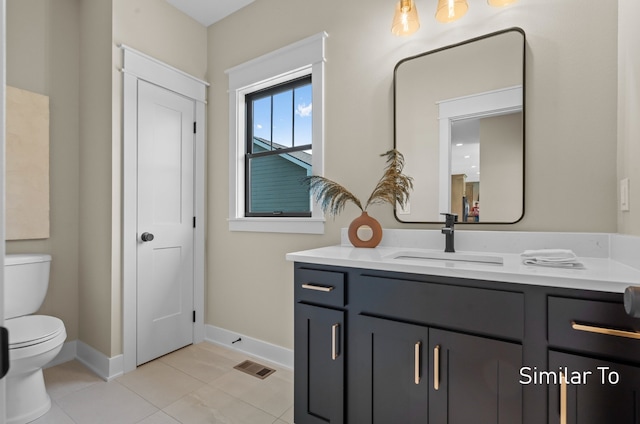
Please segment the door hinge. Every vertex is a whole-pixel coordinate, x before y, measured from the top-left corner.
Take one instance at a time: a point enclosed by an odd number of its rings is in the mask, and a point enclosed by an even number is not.
[[[193,323],[197,322],[196,321],[196,312],[197,311],[193,310]]]
[[[193,220],[193,228],[196,228],[196,218],[194,215]]]
[[[198,123],[194,122],[193,125],[193,133],[196,134],[196,127],[197,125],[196,124]]]

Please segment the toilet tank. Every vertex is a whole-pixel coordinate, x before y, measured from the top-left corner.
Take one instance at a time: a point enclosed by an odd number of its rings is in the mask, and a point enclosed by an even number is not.
[[[4,296],[5,318],[7,319],[35,313],[43,303],[48,288],[51,256],[47,254],[10,254],[5,256],[4,280],[5,290]]]

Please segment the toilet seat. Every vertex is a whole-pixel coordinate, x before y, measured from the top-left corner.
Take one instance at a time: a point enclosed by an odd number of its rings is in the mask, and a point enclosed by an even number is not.
[[[64,324],[59,318],[41,315],[29,315],[6,320],[5,325],[9,331],[9,349],[12,350],[22,349],[45,343],[50,340],[58,338],[62,334],[66,334]]]

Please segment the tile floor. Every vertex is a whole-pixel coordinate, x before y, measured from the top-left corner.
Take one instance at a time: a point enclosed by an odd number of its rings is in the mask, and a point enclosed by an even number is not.
[[[44,370],[46,384],[52,400],[52,409],[33,423],[38,424],[99,424],[118,423],[169,424],[173,423],[276,424],[293,423],[293,371],[203,341],[197,345],[189,346],[146,364],[110,382],[105,382],[75,360]],[[276,369],[275,373],[262,380],[234,369],[234,366],[246,359],[252,359],[259,363]]]

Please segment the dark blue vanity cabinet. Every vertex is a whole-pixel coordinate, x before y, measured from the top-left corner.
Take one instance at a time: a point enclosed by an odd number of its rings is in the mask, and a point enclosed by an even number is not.
[[[549,352],[549,368],[557,370],[566,368],[571,379],[571,373],[582,374],[579,378],[577,374],[572,377],[582,379],[586,377],[587,384],[573,384],[569,383],[553,384],[549,386],[549,423],[584,424],[600,424],[604,423],[627,424],[638,424],[640,420],[640,368],[619,362],[614,362],[588,356],[568,353],[553,350]],[[619,379],[616,384],[611,384],[615,379]],[[565,417],[563,422],[560,417]]]
[[[517,424],[522,422],[522,392],[516,377],[522,362],[522,340],[524,329],[523,297],[520,293],[424,282],[397,275],[387,276],[374,273],[352,272],[349,289],[350,340],[354,341],[348,366],[356,366],[357,398],[349,400],[351,422],[372,423],[380,422],[433,423],[505,422]]]
[[[522,358],[521,345],[411,324],[367,316],[362,316],[355,319],[351,328],[358,336],[352,354],[357,354],[358,360],[349,364],[357,367],[357,398],[349,401],[354,408],[354,421],[365,423],[471,423],[475,422],[490,423],[506,422],[516,424],[522,422],[522,392],[516,377]]]
[[[316,423],[344,423],[345,354],[339,350],[344,341],[344,311],[298,303],[295,307],[296,324],[295,333],[296,340],[295,361],[295,366],[301,370],[294,375],[294,386],[307,388],[304,395],[298,399],[300,402],[295,412],[295,422]]]
[[[555,423],[561,416],[565,424],[597,424],[601,423],[640,424],[640,320],[627,315],[617,302],[548,296],[549,369],[561,372],[567,377],[565,381],[549,385],[549,423]]]
[[[301,281],[295,288],[296,303],[294,308],[295,316],[294,331],[295,341],[294,360],[295,364],[294,387],[304,389],[304,393],[296,396],[296,402],[294,423],[344,423],[345,381],[345,292],[346,272],[309,269],[297,269],[296,274],[296,281]]]
[[[640,340],[624,337],[640,329],[640,320],[625,315],[621,294],[493,282],[312,264],[295,263],[295,424],[322,423],[377,424],[396,423],[462,424],[477,423],[541,424],[640,423]],[[586,372],[592,369],[593,377],[582,385],[547,380],[565,369]],[[599,384],[598,366],[616,372],[620,380],[617,384]],[[615,421],[598,419],[604,417],[616,417]],[[611,333],[600,329],[618,329]]]

